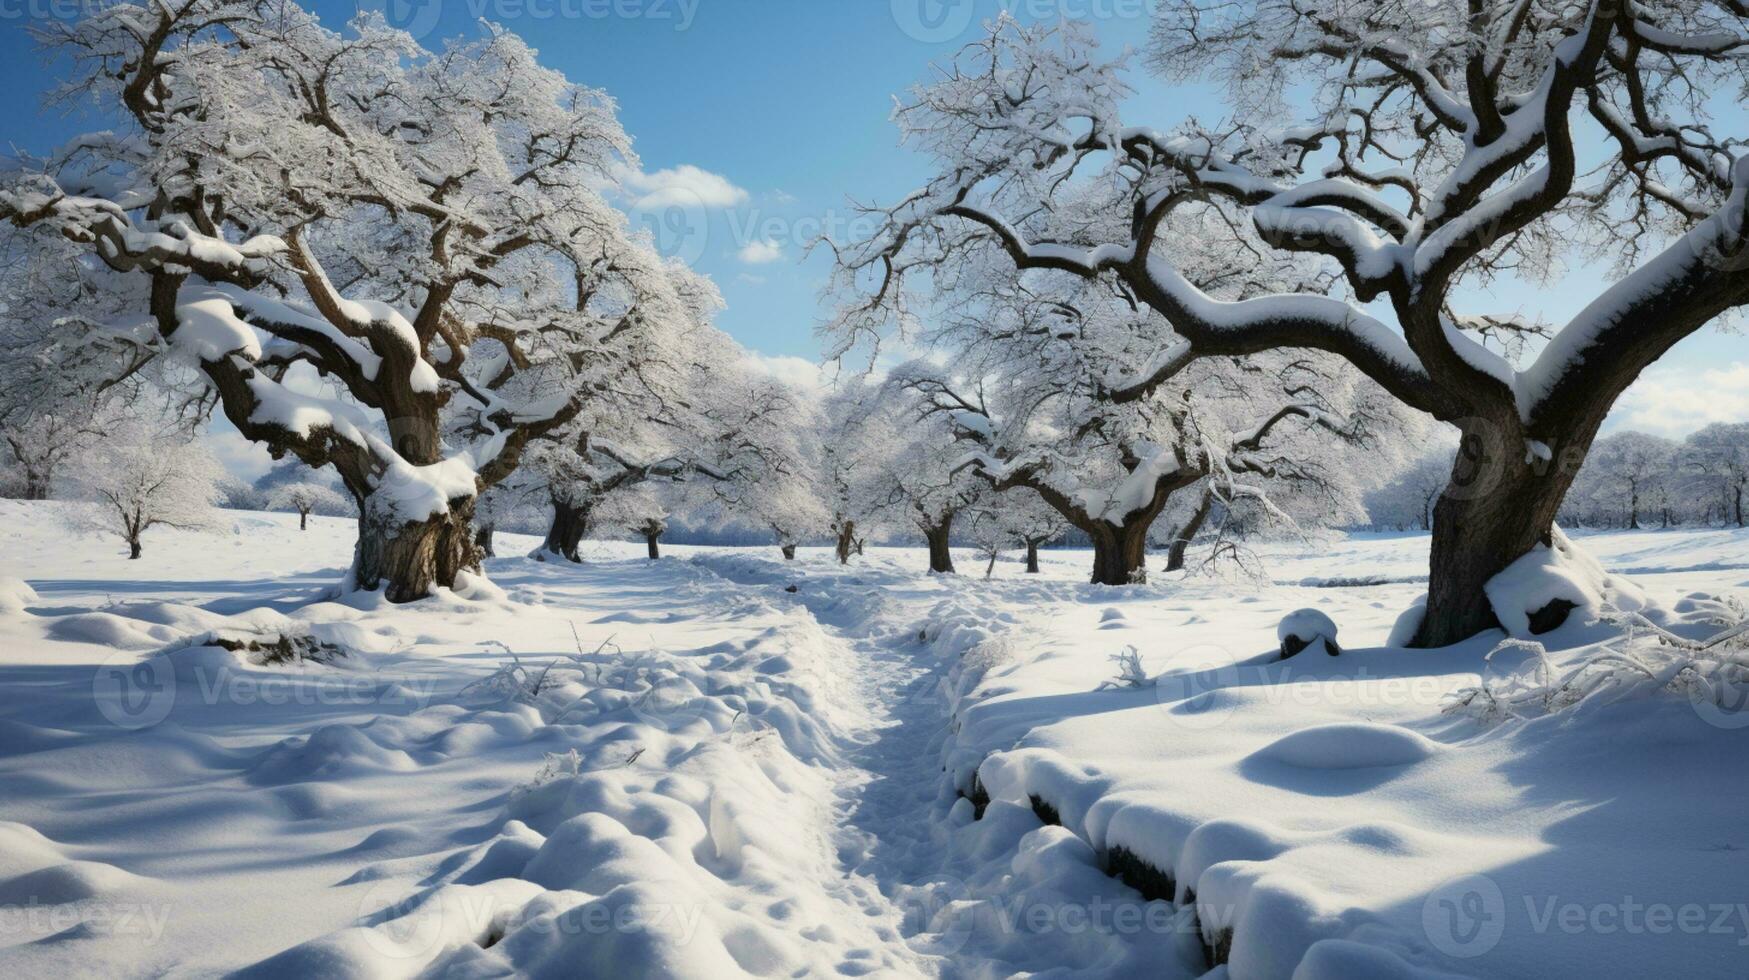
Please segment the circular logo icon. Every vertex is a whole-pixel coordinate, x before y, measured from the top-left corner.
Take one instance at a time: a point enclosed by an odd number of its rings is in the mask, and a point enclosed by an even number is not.
[[[1482,956],[1492,950],[1502,938],[1505,927],[1505,902],[1501,890],[1492,879],[1482,875],[1470,875],[1449,881],[1433,891],[1424,901],[1422,919],[1425,934],[1434,948],[1451,957],[1465,959]]]
[[[96,667],[92,683],[93,697],[101,714],[111,723],[123,729],[138,730],[157,725],[168,716],[175,702],[176,690],[173,665],[163,657],[141,659],[135,653],[117,650]]]
[[[1486,419],[1473,417],[1456,421],[1461,434],[1450,479],[1441,495],[1459,501],[1476,500],[1494,492],[1499,485],[1509,462],[1502,434],[1493,423]]]
[[[406,32],[416,40],[423,40],[435,29],[440,19],[443,4],[441,0],[355,0],[359,13],[372,12],[381,14],[390,27]]]
[[[960,36],[970,24],[974,13],[975,0],[891,0],[892,13],[896,24],[909,37],[922,43],[939,44]]]
[[[1236,685],[1240,679],[1240,669],[1231,653],[1223,647],[1204,644],[1181,649],[1169,661],[1167,671],[1156,678],[1152,687],[1156,701],[1176,724],[1192,730],[1208,730],[1223,724],[1236,710],[1237,702],[1222,695],[1223,691]]]
[[[1716,677],[1709,683],[1696,683],[1689,688],[1690,703],[1697,714],[1708,724],[1720,729],[1733,730],[1749,727],[1749,683],[1733,683],[1728,680]]]
[[[962,951],[970,938],[974,928],[978,903],[969,898],[965,882],[950,876],[939,876],[913,886],[906,886],[896,902],[902,914],[901,933],[914,948],[932,955],[951,955]]]
[[[385,878],[369,887],[359,901],[360,920],[368,926],[362,933],[366,943],[386,958],[405,960],[425,960],[441,948],[446,938],[445,904],[419,890],[407,895],[405,882]]]
[[[703,198],[696,192],[684,187],[668,187],[635,203],[635,207],[651,236],[652,245],[663,257],[693,265],[704,256],[710,235],[709,213]]]

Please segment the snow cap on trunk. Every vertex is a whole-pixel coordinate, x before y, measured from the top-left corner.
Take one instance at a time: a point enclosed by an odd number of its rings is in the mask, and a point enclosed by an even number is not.
[[[1561,530],[1553,527],[1549,544],[1540,546],[1520,558],[1488,582],[1485,590],[1495,615],[1510,636],[1522,639],[1546,633],[1583,613],[1580,622],[1595,621],[1607,608],[1631,613],[1647,609],[1652,602],[1641,589],[1623,577],[1610,575],[1596,560],[1576,546]],[[1543,622],[1552,604],[1565,602],[1572,607],[1565,620]]]

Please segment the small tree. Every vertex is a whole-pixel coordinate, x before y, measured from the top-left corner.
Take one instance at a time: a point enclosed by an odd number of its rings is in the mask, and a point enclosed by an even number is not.
[[[277,511],[292,510],[300,515],[300,530],[306,530],[308,516],[313,513],[344,514],[349,508],[346,499],[329,487],[319,484],[307,482],[286,484],[276,489],[269,499],[269,509]]]
[[[189,440],[185,433],[156,430],[135,422],[119,426],[106,440],[74,459],[70,468],[74,482],[91,504],[77,512],[76,523],[86,530],[119,536],[129,544],[130,559],[141,558],[143,533],[157,525],[184,530],[208,530],[219,522],[214,508],[224,468],[201,442]]]

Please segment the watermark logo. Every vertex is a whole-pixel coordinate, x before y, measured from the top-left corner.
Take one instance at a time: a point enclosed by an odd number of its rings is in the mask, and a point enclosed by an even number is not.
[[[170,713],[177,698],[173,665],[166,659],[157,657],[142,659],[135,653],[116,651],[103,661],[93,674],[93,697],[101,714],[113,725],[128,730],[138,730],[152,727],[162,722]]]
[[[373,12],[380,14],[390,27],[404,31],[416,40],[422,40],[431,34],[438,24],[443,9],[443,0],[356,0],[359,13]]]
[[[975,0],[891,0],[892,14],[895,22],[906,35],[922,43],[939,44],[960,36],[969,27],[974,14]]]
[[[1422,920],[1424,932],[1434,948],[1451,957],[1465,959],[1482,956],[1494,949],[1504,934],[1506,922],[1505,900],[1499,885],[1484,875],[1470,875],[1447,882],[1431,893],[1423,903]]]
[[[1236,686],[1240,680],[1240,669],[1231,653],[1221,646],[1203,644],[1182,649],[1174,655],[1168,672],[1156,678],[1152,686],[1156,702],[1164,708],[1175,723],[1191,730],[1202,731],[1218,727],[1227,721],[1237,708],[1237,701],[1221,695],[1223,690]]]

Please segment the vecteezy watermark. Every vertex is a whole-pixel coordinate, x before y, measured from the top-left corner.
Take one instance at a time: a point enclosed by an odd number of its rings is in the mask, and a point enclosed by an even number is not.
[[[93,675],[92,694],[100,713],[112,724],[123,729],[136,730],[156,726],[168,716],[175,704],[177,693],[173,664],[164,657],[142,659],[135,653],[116,651],[99,664]]]
[[[1035,22],[1066,20],[1136,20],[1153,17],[1160,9],[1162,0],[890,0],[893,20],[902,32],[912,39],[928,44],[941,44],[961,37],[977,18],[991,18],[1003,13],[1017,18]]]
[[[1510,936],[1550,936],[1617,935],[1640,936],[1720,936],[1733,938],[1735,946],[1749,948],[1749,902],[1683,902],[1645,901],[1630,894],[1585,902],[1554,894],[1522,895],[1510,903],[1497,882],[1480,873],[1455,879],[1439,887],[1424,900],[1422,914],[1423,929],[1431,945],[1452,958],[1469,959],[1488,954]]]
[[[675,32],[688,31],[695,23],[702,0],[356,0],[359,10],[380,13],[390,26],[405,31],[416,39],[424,39],[439,25],[445,6],[464,11],[469,22],[484,20],[509,24],[521,21],[641,20],[668,23]]]
[[[33,898],[23,902],[0,904],[0,937],[16,941],[24,937],[41,938],[60,934],[79,926],[88,934],[106,937],[136,938],[153,944],[162,938],[171,914],[171,907],[164,903],[85,901],[46,903]]]
[[[648,933],[662,936],[665,943],[684,948],[694,940],[704,917],[706,906],[696,903],[594,901],[565,908],[540,900],[519,900],[500,893],[458,885],[404,894],[407,885],[386,880],[370,887],[359,901],[359,920],[369,927],[362,933],[366,943],[386,958],[425,961],[455,943],[460,936],[500,938],[514,932],[567,937]]]
[[[1471,875],[1449,881],[1432,892],[1423,902],[1422,917],[1423,931],[1434,948],[1451,957],[1465,959],[1485,955],[1497,945],[1504,934],[1506,923],[1505,897],[1494,880],[1482,875]]]
[[[176,663],[170,655],[139,659],[137,654],[121,651],[112,654],[93,671],[93,699],[104,718],[117,727],[129,730],[147,729],[165,721],[179,701],[184,704],[257,706],[299,705],[328,707],[383,706],[424,707],[435,696],[436,679],[416,676],[391,676],[374,672],[340,672],[296,675],[204,664],[184,664],[179,681]]]
[[[1452,689],[1451,681],[1437,676],[1415,675],[1375,675],[1363,665],[1351,670],[1323,665],[1328,658],[1316,658],[1317,667],[1302,670],[1297,663],[1274,660],[1239,663],[1223,647],[1198,645],[1177,653],[1171,662],[1171,670],[1153,682],[1154,699],[1177,725],[1197,732],[1216,728],[1228,720],[1239,707],[1240,698],[1231,692],[1242,689],[1245,699],[1278,708],[1285,706],[1346,708],[1362,710],[1391,707],[1440,707]]]

